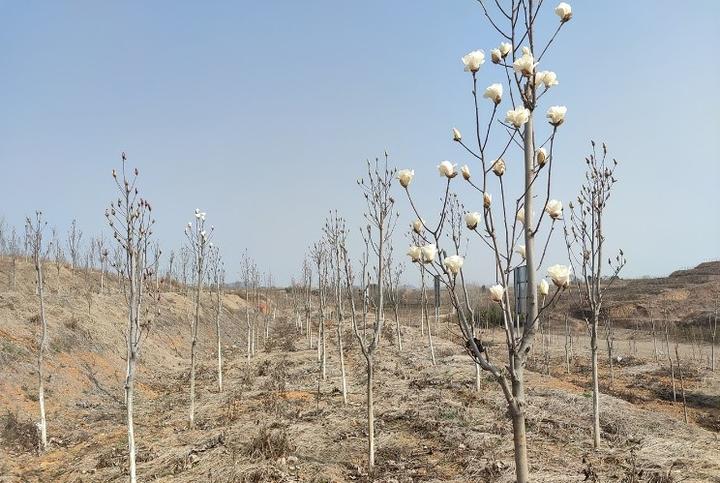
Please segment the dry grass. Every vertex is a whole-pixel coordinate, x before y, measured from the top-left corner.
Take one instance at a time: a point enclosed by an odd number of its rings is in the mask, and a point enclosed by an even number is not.
[[[328,324],[328,380],[322,382],[318,393],[316,352],[281,314],[271,330],[272,343],[248,364],[244,352],[244,300],[229,295],[224,323],[226,347],[225,392],[218,393],[215,382],[213,326],[202,324],[196,430],[187,427],[188,303],[183,294],[167,293],[158,321],[143,351],[136,409],[136,429],[139,446],[139,472],[144,480],[183,482],[340,481],[371,481],[365,470],[364,362],[346,323],[345,340],[350,404],[342,405],[334,324]],[[720,481],[720,455],[717,432],[701,421],[702,414],[710,418],[720,390],[719,379],[688,360],[684,367],[691,411],[691,425],[682,423],[682,409],[662,395],[668,379],[663,363],[655,364],[644,340],[629,364],[616,367],[616,385],[602,395],[602,449],[591,451],[587,358],[578,339],[572,375],[563,375],[562,339],[556,337],[551,347],[551,376],[528,372],[528,436],[534,482],[592,481],[685,482]],[[431,365],[428,347],[414,320],[403,320],[404,353],[392,344],[394,332],[387,333],[377,358],[376,411],[377,470],[373,481],[469,481],[510,482],[514,480],[510,420],[495,383],[483,375],[479,392],[475,391],[474,368],[443,322],[434,328],[438,366]],[[48,308],[51,337],[76,337],[50,354],[48,390],[49,451],[39,457],[26,444],[0,444],[0,481],[123,481],[126,456],[121,386],[123,377],[122,300],[118,294],[96,296],[89,318],[83,296],[72,297],[69,287],[83,283],[63,268],[60,294],[55,293],[56,281],[50,277]],[[0,293],[0,318],[7,322],[0,330],[4,375],[0,380],[0,408],[14,414],[13,433],[24,434],[36,416],[33,369],[36,327],[28,322],[36,310],[29,271],[20,266],[17,291]],[[491,348],[496,358],[501,356],[501,346]]]

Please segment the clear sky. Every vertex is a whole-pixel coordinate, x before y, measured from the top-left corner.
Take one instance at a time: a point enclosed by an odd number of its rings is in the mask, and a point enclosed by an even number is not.
[[[389,151],[393,165],[416,169],[415,187],[423,211],[436,212],[442,183],[434,167],[445,158],[461,164],[472,161],[450,140],[450,128],[473,129],[469,74],[463,72],[460,57],[474,48],[488,51],[501,41],[484,19],[479,5],[471,0],[277,1],[127,1],[3,2],[0,41],[0,180],[0,216],[19,227],[25,215],[43,208],[50,223],[64,230],[75,217],[88,235],[106,229],[103,211],[114,194],[110,170],[118,165],[122,150],[141,171],[141,190],[154,204],[160,241],[167,251],[183,242],[183,227],[197,206],[207,212],[225,257],[230,279],[236,277],[244,248],[282,283],[298,272],[306,247],[320,237],[324,216],[334,207],[348,218],[355,241],[364,202],[354,180],[364,172],[364,160]],[[720,1],[599,1],[572,1],[574,16],[540,67],[556,70],[560,81],[538,109],[540,117],[551,103],[568,105],[568,116],[557,141],[554,198],[572,200],[581,182],[590,138],[606,142],[621,163],[608,214],[606,235],[610,249],[623,248],[629,261],[625,275],[662,274],[720,256],[720,117],[720,69],[716,51],[720,42]],[[493,278],[489,253],[475,240],[467,260],[467,272],[483,283]],[[480,72],[481,87],[500,80],[500,71],[488,62]],[[554,239],[550,262],[566,262],[561,238]],[[462,188],[459,192],[468,208],[481,209],[481,199]],[[547,1],[541,34],[558,22]],[[403,197],[398,195],[402,227],[413,218]],[[398,233],[397,242],[403,253],[408,242]]]

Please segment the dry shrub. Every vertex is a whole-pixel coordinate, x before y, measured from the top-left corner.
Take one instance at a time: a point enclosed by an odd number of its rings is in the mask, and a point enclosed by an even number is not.
[[[282,338],[279,345],[280,349],[283,353],[296,352],[297,350],[295,343],[295,337],[289,335]]]
[[[256,370],[256,374],[258,377],[262,377],[267,375],[271,365],[271,361],[267,359],[266,359],[257,364]]]
[[[39,439],[36,425],[30,421],[24,421],[20,419],[18,413],[7,411],[1,421],[2,430],[0,433],[0,438],[4,444],[4,446],[16,448],[25,451],[33,451],[39,447]]]
[[[277,424],[273,424],[269,426],[264,425],[260,427],[258,434],[250,440],[245,448],[245,455],[254,458],[260,457],[266,459],[277,459],[286,456],[295,450],[291,442],[286,428]]]

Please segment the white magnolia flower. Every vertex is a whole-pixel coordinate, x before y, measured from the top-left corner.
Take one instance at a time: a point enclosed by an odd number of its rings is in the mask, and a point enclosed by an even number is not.
[[[521,207],[517,212],[516,215],[516,220],[521,223],[524,224],[525,220],[525,212],[524,208]]]
[[[570,20],[572,16],[572,10],[570,5],[564,2],[560,2],[557,6],[554,11],[558,17],[560,17],[561,22],[566,22]]]
[[[420,261],[421,257],[421,248],[417,246],[410,246],[408,250],[407,255],[411,258],[412,262],[416,262]]]
[[[443,261],[443,264],[448,271],[454,275],[457,275],[462,267],[464,262],[464,258],[458,255],[447,256]]]
[[[515,128],[519,128],[528,122],[530,115],[530,111],[520,104],[516,109],[507,111],[506,117],[506,121],[512,124]]]
[[[503,286],[498,284],[499,285],[494,285],[489,288],[490,296],[491,300],[498,303],[502,304],[505,290]]]
[[[504,57],[508,55],[512,48],[511,44],[507,42],[502,42],[499,46],[498,48],[502,55]]]
[[[202,230],[200,234],[204,240],[207,236],[207,234],[205,230]]]
[[[550,124],[556,127],[563,123],[567,110],[566,106],[551,106],[548,110],[546,116],[549,120]]]
[[[407,188],[411,182],[414,176],[414,170],[406,169],[402,169],[397,172],[396,176],[400,183],[404,188]]]
[[[465,214],[465,219],[466,225],[470,230],[474,230],[478,225],[481,219],[481,214],[477,212],[469,212]]]
[[[437,255],[437,247],[433,244],[428,244],[421,247],[421,259],[423,263],[429,263],[433,262]]]
[[[551,218],[555,220],[560,218],[562,215],[563,206],[562,208],[562,202],[558,200],[551,200],[546,204],[545,210]]]
[[[454,141],[461,141],[462,137],[461,133],[460,132],[457,128],[453,128],[452,130],[453,138]]]
[[[533,55],[527,47],[523,47],[523,55],[519,57],[514,61],[513,66],[516,73],[529,77],[533,75],[536,64]]]
[[[200,212],[199,208],[196,208],[195,210],[195,214],[198,215]]]
[[[496,104],[500,104],[503,92],[503,86],[499,83],[495,83],[486,88],[483,97],[492,100]]]
[[[416,219],[412,224],[412,227],[415,232],[419,234],[422,230],[424,226],[424,221],[420,219]]]
[[[452,178],[456,176],[455,166],[448,161],[442,161],[437,167],[441,176],[445,176],[448,178]]]
[[[541,279],[541,280],[538,287],[538,293],[542,296],[547,296],[549,292],[549,286],[548,282],[544,279]]]
[[[551,278],[553,282],[557,287],[562,288],[567,288],[570,283],[571,270],[569,266],[561,265],[554,265],[548,268],[548,274]]]
[[[464,70],[475,73],[479,70],[481,65],[485,62],[485,56],[483,50],[476,50],[469,53],[462,57],[462,61],[465,67]]]
[[[503,57],[502,52],[497,48],[490,51],[491,57],[492,62],[496,64],[500,63]]]
[[[461,169],[461,171],[462,175],[465,180],[469,180],[471,176],[470,170],[468,166],[469,165],[463,165]]]
[[[547,158],[547,152],[544,148],[540,148],[536,153],[536,160],[539,167],[541,168],[546,164]]]
[[[203,222],[204,221],[206,217],[206,213],[205,212],[201,212],[203,213],[200,213],[200,218]]]
[[[498,176],[502,176],[505,172],[505,168],[506,169],[504,161],[502,159],[498,159],[493,163],[492,167],[492,171]]]
[[[490,208],[492,201],[492,197],[490,193],[486,192],[484,192],[483,195],[483,204],[486,209]]]
[[[518,253],[524,260],[526,257],[526,250],[525,245],[519,245],[515,248],[515,252]]]
[[[188,222],[187,225],[188,228],[192,228],[192,223],[190,222]]]
[[[556,73],[552,71],[543,71],[542,83],[543,83],[546,88],[550,88],[551,87],[559,84]]]

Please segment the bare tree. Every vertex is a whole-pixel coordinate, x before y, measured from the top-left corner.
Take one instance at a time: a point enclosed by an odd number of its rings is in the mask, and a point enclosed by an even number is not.
[[[195,282],[194,293],[194,315],[191,326],[190,400],[189,415],[189,427],[194,429],[195,413],[195,389],[196,355],[198,329],[200,322],[201,295],[207,264],[208,251],[212,246],[211,239],[214,229],[211,225],[209,233],[205,227],[206,213],[196,209],[194,214],[195,222],[188,222],[185,231],[189,246],[194,259],[194,278]]]
[[[100,265],[100,282],[99,293],[103,294],[105,286],[105,277],[109,258],[109,254],[108,250],[106,246],[105,236],[102,234],[95,239],[95,244],[97,251],[99,259]]]
[[[20,250],[19,239],[15,227],[13,227],[8,242],[7,250],[9,255],[11,264],[10,269],[8,282],[11,290],[15,290],[16,286],[17,259],[20,255]]]
[[[47,429],[45,408],[44,375],[44,359],[47,346],[47,335],[48,329],[45,315],[44,294],[43,261],[49,252],[49,247],[44,247],[43,243],[44,231],[47,224],[43,219],[42,211],[36,211],[34,220],[29,217],[26,218],[26,231],[29,235],[28,240],[36,274],[37,292],[39,303],[39,310],[38,319],[40,327],[40,335],[37,364],[38,374],[38,397],[40,416],[40,420],[37,425],[40,438],[40,449],[44,451],[47,447]]]
[[[122,152],[122,165],[120,173],[112,171],[118,194],[117,200],[111,203],[105,214],[117,245],[117,257],[114,263],[124,292],[128,310],[128,325],[125,333],[127,352],[127,367],[124,387],[128,435],[128,449],[129,479],[131,483],[136,483],[136,452],[133,417],[134,409],[134,383],[141,345],[150,329],[150,319],[142,317],[143,298],[147,291],[147,280],[151,277],[150,269],[152,262],[148,263],[147,255],[154,223],[151,205],[138,194],[137,181],[139,173],[137,168],[129,175],[126,166],[127,156]]]
[[[326,297],[326,290],[328,274],[328,252],[324,239],[312,245],[310,255],[317,269],[318,279],[319,312],[318,317],[318,334],[317,355],[320,366],[320,375],[322,380],[326,380],[326,361],[327,357],[326,352],[325,311]]]
[[[346,374],[343,341],[343,323],[344,315],[343,311],[342,280],[342,265],[343,257],[341,247],[346,244],[347,236],[347,231],[345,220],[337,214],[337,209],[328,216],[324,229],[326,239],[329,252],[329,259],[333,274],[333,280],[335,300],[335,313],[337,321],[337,341],[341,373],[341,384],[343,400],[343,404],[347,404],[347,389]]]
[[[77,228],[77,220],[73,219],[70,226],[67,236],[68,251],[69,251],[71,266],[72,269],[78,268],[80,260],[81,242],[83,234],[82,231]]]
[[[612,159],[612,167],[608,161],[606,144],[602,144],[602,154],[598,156],[595,142],[591,140],[592,152],[586,159],[587,167],[586,180],[577,199],[579,206],[575,207],[570,202],[570,227],[565,223],[564,231],[569,260],[576,272],[579,266],[581,277],[576,278],[578,293],[582,294],[583,303],[588,307],[589,313],[584,316],[590,333],[593,403],[593,448],[599,448],[600,442],[598,359],[598,327],[601,315],[604,293],[613,283],[626,263],[621,249],[614,261],[608,258],[608,264],[612,272],[608,280],[603,280],[604,251],[605,239],[603,225],[605,208],[616,180],[614,173],[618,161]]]
[[[357,323],[353,291],[353,277],[346,246],[342,247],[348,293],[350,294],[353,329],[366,362],[367,380],[368,463],[369,471],[373,471],[375,463],[374,419],[374,396],[373,392],[374,376],[374,359],[384,324],[384,289],[386,254],[391,242],[392,234],[397,223],[398,214],[393,212],[395,202],[391,195],[391,184],[396,171],[388,167],[388,156],[386,152],[383,163],[376,158],[374,163],[367,162],[367,178],[357,182],[363,191],[368,209],[364,215],[368,225],[361,231],[367,253],[371,253],[376,262],[374,280],[376,285],[375,314],[372,333],[368,339],[364,321],[362,334]],[[365,272],[365,265],[363,261],[363,272]]]

